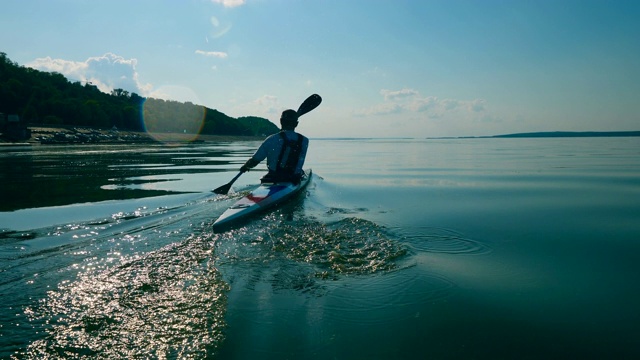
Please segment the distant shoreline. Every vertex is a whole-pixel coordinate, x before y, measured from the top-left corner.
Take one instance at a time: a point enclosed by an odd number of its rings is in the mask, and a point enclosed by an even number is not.
[[[542,132],[520,133],[486,136],[480,136],[458,137],[456,138],[556,138],[579,137],[636,137],[640,136],[640,131],[613,131],[603,132],[591,131],[581,132],[559,131],[555,131],[553,132]]]
[[[17,142],[11,142],[0,139],[0,145],[45,145],[88,145],[147,144],[168,144],[191,143],[218,142],[243,141],[257,141],[264,140],[265,137],[255,136],[211,135],[171,133],[153,135],[146,132],[141,132],[113,129],[102,129],[77,126],[73,127],[61,126],[48,126],[27,126],[31,131],[31,138]]]
[[[420,138],[418,137],[341,137],[311,138],[315,140],[335,140],[340,141],[363,140],[412,140],[427,139],[431,140],[452,139],[487,139],[510,138],[560,138],[593,137],[640,137],[640,131],[622,131],[600,132],[590,131],[580,132],[556,131],[554,132],[542,132],[520,133],[480,136],[455,136],[433,137]]]
[[[172,133],[152,135],[148,133],[123,130],[89,128],[91,127],[40,126],[29,126],[31,133],[31,139],[15,142],[10,142],[0,138],[0,145],[10,146],[31,145],[71,145],[100,144],[104,145],[115,144],[174,144],[243,141],[263,141],[267,136],[247,136],[188,134]],[[640,137],[640,131],[610,131],[606,132],[592,131],[579,132],[561,131],[536,132],[481,136],[465,136],[429,137],[425,139],[473,139],[528,138],[574,138],[597,137]],[[316,138],[316,140],[355,140],[378,139],[419,139],[414,137],[391,138],[368,138]]]

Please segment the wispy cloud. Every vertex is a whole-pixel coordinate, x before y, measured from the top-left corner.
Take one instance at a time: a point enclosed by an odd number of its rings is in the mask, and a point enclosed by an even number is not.
[[[396,91],[386,90],[388,89],[383,89],[379,92],[384,96],[385,100],[391,100],[399,98],[404,98],[411,97],[419,95],[419,93],[415,90],[406,88]]]
[[[91,57],[84,61],[75,61],[60,59],[54,59],[50,57],[40,58],[26,64],[27,67],[50,72],[59,72],[72,81],[79,81],[87,83],[91,83],[96,86],[102,91],[108,93],[115,89],[119,88],[145,96],[151,91],[152,87],[150,84],[144,84],[140,82],[136,68],[137,63],[137,59],[125,59],[124,57],[111,53],[107,53],[101,56]]]
[[[359,116],[386,115],[391,114],[397,114],[403,112],[404,108],[399,104],[387,102],[386,103],[382,103],[368,108],[359,110],[354,112],[354,115]]]
[[[212,15],[210,19],[211,27],[210,36],[215,39],[215,38],[219,38],[225,35],[232,27],[232,23],[227,19],[220,19]],[[208,43],[208,38],[207,41]]]
[[[441,99],[435,96],[430,96],[424,97],[416,89],[404,88],[399,90],[395,90],[381,89],[380,94],[385,98],[383,102],[367,108],[354,112],[354,115],[361,116],[386,115],[404,113],[420,113],[430,118],[442,118],[451,115],[461,116],[482,113],[486,110],[486,103],[484,99],[465,100],[445,98]]]
[[[468,103],[469,110],[475,112],[481,112],[485,110],[485,100],[481,99],[475,99],[477,100],[472,100],[472,101]]]
[[[281,112],[281,107],[279,104],[279,100],[277,96],[269,95],[264,95],[257,99],[253,101],[253,105],[265,112],[269,114],[275,114]]]
[[[241,6],[245,4],[246,2],[246,0],[210,0],[214,3],[220,4],[224,6],[229,8]]]
[[[236,103],[229,114],[236,114],[234,116],[245,116],[248,114],[255,116],[261,116],[267,118],[277,118],[284,109],[280,104],[279,98],[277,96],[269,95],[263,95],[253,100],[238,102]]]
[[[213,57],[223,59],[228,57],[228,55],[226,52],[210,51],[196,50],[195,53],[199,55],[202,55],[208,57]]]

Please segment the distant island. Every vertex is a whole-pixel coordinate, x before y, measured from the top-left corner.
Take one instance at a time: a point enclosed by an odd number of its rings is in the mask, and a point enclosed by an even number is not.
[[[610,131],[606,132],[590,131],[581,132],[559,131],[552,131],[548,132],[541,132],[519,133],[484,136],[476,136],[454,137],[459,139],[472,138],[556,138],[579,137],[635,137],[640,136],[640,131]]]
[[[457,136],[430,138],[433,139],[476,139],[499,138],[556,138],[599,137],[636,137],[640,136],[640,131],[609,131],[607,132],[593,131],[575,132],[567,131],[551,131],[547,132],[541,132],[519,133],[497,135],[481,136],[465,136],[455,137]]]
[[[557,131],[553,132],[541,132],[521,133],[487,136],[491,138],[546,138],[569,137],[635,137],[640,136],[640,131],[618,131],[598,132],[594,131],[580,132]]]

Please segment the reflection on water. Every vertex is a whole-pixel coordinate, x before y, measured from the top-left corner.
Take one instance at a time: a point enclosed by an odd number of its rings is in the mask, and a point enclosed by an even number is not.
[[[278,210],[262,214],[231,231],[214,235],[211,224],[227,207],[258,184],[264,168],[243,174],[227,196],[214,195],[210,190],[228,182],[258,143],[234,143],[188,145],[177,147],[46,147],[0,152],[2,200],[0,230],[0,358],[218,358],[222,359],[343,358],[636,358],[640,353],[637,336],[640,332],[639,245],[640,144],[637,139],[557,139],[375,140],[314,140],[307,160],[316,175],[304,195]]]
[[[195,152],[194,145],[179,147],[120,145],[91,145],[70,147],[58,146],[34,147],[30,150],[16,152],[0,151],[0,166],[3,170],[2,175],[2,202],[0,202],[0,211],[11,211],[20,209],[63,205],[98,201],[132,199],[188,192],[194,184],[166,184],[170,182],[179,182],[185,179],[184,175],[211,173],[227,171],[231,167],[240,167],[239,163],[252,153],[253,146],[240,143],[224,143],[217,145],[206,146],[200,145]]]
[[[17,235],[25,232],[5,231],[0,242],[0,271],[3,275],[0,287],[3,294],[24,309],[20,315],[0,306],[0,324],[14,328],[0,337],[3,359],[13,347],[19,358],[54,358],[67,357],[112,358],[199,358],[214,353],[222,339],[228,287],[215,266],[212,253],[217,238],[209,231],[203,231],[210,220],[209,212],[221,212],[220,202],[210,196],[203,198],[193,197],[187,203],[183,197],[182,206],[152,209],[141,208],[130,212],[116,212],[107,217],[31,230],[29,238]]]
[[[27,358],[85,357],[108,358],[155,357],[160,358],[201,358],[214,354],[224,341],[226,327],[227,293],[243,281],[249,289],[261,288],[266,281],[272,291],[286,293],[290,291],[322,297],[331,293],[328,281],[336,281],[346,276],[362,276],[402,269],[406,251],[387,230],[368,221],[356,218],[346,218],[335,223],[324,224],[305,216],[301,199],[289,206],[264,216],[242,228],[222,234],[210,232],[212,220],[201,206],[217,206],[221,199],[230,203],[243,194],[238,194],[176,208],[151,211],[143,209],[128,213],[115,213],[109,218],[82,224],[71,224],[42,231],[23,244],[28,252],[18,251],[16,259],[21,259],[20,269],[3,269],[17,276],[3,285],[16,284],[24,279],[18,274],[30,263],[53,254],[57,262],[69,257],[64,264],[49,264],[60,271],[77,273],[77,277],[63,277],[40,303],[27,305],[24,311],[30,328],[37,329],[40,334],[19,356]],[[402,276],[382,282],[376,276],[371,284],[353,282],[354,297],[335,291],[336,301],[327,307],[329,318],[353,313],[348,306],[371,305],[369,315],[384,322],[386,315],[396,319],[399,314],[384,315],[389,300],[404,301],[406,306],[441,297],[452,284],[434,275],[415,274],[409,278]],[[166,246],[147,252],[142,251],[160,234]],[[390,297],[378,297],[375,306],[369,303],[372,294],[388,287]],[[403,300],[402,291],[416,295],[410,300]],[[429,290],[416,290],[416,284],[428,285]],[[5,233],[16,241],[25,240]],[[382,313],[374,316],[377,307]],[[258,309],[245,309],[250,313]]]
[[[209,349],[215,349],[223,339],[224,319],[227,287],[211,260],[211,238],[207,236],[187,238],[182,242],[139,256],[125,257],[115,266],[96,271],[92,268],[79,274],[78,279],[62,281],[56,290],[49,292],[48,297],[39,307],[25,309],[34,321],[46,323],[47,336],[30,344],[25,355],[30,358],[48,359],[57,357],[138,358],[201,358],[207,355]]]

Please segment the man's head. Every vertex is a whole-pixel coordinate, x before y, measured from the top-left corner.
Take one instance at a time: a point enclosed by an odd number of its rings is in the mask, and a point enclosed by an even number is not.
[[[298,124],[298,115],[296,111],[291,109],[290,109],[283,111],[283,112],[280,119],[282,129],[285,130],[294,130]]]

